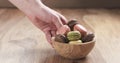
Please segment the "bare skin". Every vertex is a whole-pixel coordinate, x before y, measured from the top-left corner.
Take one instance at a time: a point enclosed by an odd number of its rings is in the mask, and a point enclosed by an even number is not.
[[[62,26],[65,24],[66,24],[67,21],[65,17],[59,13],[48,7],[44,5],[41,1],[42,0],[8,0],[13,4],[23,12],[24,12],[27,17],[29,18],[32,23],[45,33],[47,39],[50,44],[51,42],[51,37],[55,36],[56,35],[56,31]]]

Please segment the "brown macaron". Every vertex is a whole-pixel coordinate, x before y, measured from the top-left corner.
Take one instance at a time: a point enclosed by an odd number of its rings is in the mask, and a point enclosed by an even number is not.
[[[95,36],[93,33],[89,33],[81,39],[83,43],[88,42],[93,40]]]
[[[76,22],[78,21],[74,19],[72,20],[71,20],[66,24],[70,27],[71,31],[73,31],[74,24],[75,25],[80,23]]]
[[[55,41],[63,43],[68,43],[70,41],[67,39],[68,38],[63,35],[59,34],[55,36]]]

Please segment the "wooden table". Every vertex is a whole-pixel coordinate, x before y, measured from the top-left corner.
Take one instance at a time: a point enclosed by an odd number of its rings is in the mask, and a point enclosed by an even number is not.
[[[0,9],[0,63],[120,63],[120,10],[114,10],[96,9],[54,9],[61,13],[69,19],[69,20],[75,18],[79,20],[80,21],[84,21],[87,23],[94,29],[96,37],[96,44],[94,48],[90,54],[84,59],[78,60],[72,60],[66,59],[58,55],[51,46],[46,40],[44,35],[43,32],[36,28],[23,13],[16,9]]]

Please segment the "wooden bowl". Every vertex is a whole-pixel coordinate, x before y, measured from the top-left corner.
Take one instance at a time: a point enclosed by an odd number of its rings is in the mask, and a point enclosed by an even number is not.
[[[95,39],[89,42],[78,44],[80,45],[75,45],[66,43],[56,42],[53,37],[52,42],[54,44],[52,44],[57,53],[66,58],[73,59],[78,59],[86,57],[90,52],[93,48],[95,44]],[[88,31],[89,32],[93,32],[94,33],[93,29],[90,25],[90,24],[84,21],[78,21],[79,23],[85,27]]]
[[[88,54],[89,53],[91,53],[89,52],[93,49],[95,42],[95,40],[89,42],[78,44],[80,45],[71,44],[67,43],[63,43],[54,41],[54,38],[53,40],[53,44],[52,44],[57,53],[66,58],[73,59],[78,59],[86,57]]]

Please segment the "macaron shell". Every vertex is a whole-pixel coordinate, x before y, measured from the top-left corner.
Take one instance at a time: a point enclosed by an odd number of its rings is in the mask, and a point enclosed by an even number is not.
[[[69,42],[67,38],[68,37],[66,37],[63,35],[59,34],[55,36],[55,41],[65,43]]]
[[[82,41],[80,40],[76,40],[78,41],[70,41],[69,44],[72,44],[77,45],[82,43]]]
[[[66,24],[70,27],[71,31],[73,31],[73,29],[74,25],[79,24],[76,19],[72,19],[74,20],[71,20]]]
[[[76,24],[75,26],[74,24],[74,31],[79,31],[80,32],[82,37],[86,35],[87,33],[87,29],[81,25],[80,24]]]
[[[70,29],[67,25],[63,25],[60,29],[57,30],[57,34],[59,34],[66,35],[70,30]]]
[[[81,37],[81,35],[79,31],[71,31],[67,33],[67,38],[71,41],[75,41],[80,39]]]
[[[88,42],[93,40],[95,36],[93,33],[90,33],[88,34],[81,39],[83,42]]]

